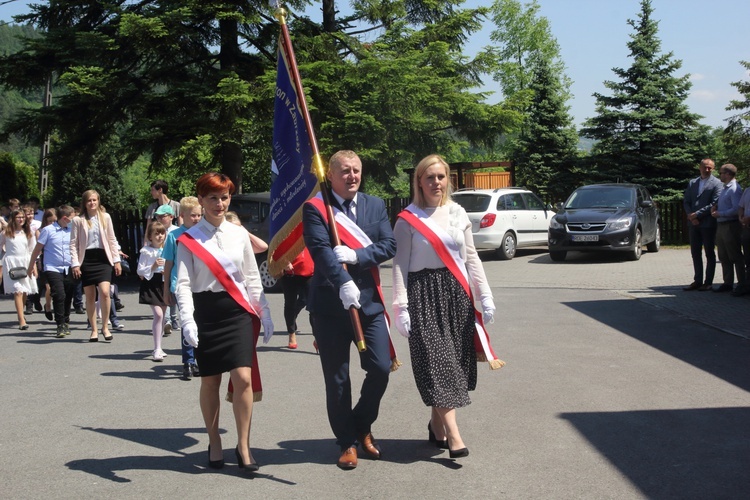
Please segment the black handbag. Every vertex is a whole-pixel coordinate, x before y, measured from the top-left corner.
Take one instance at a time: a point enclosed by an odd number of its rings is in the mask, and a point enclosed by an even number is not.
[[[9,268],[8,274],[9,272],[9,277],[13,280],[17,280],[22,279],[27,277],[27,268],[25,267],[15,267],[10,269]]]

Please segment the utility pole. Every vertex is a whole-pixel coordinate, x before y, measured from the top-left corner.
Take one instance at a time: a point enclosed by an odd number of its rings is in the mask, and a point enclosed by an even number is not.
[[[48,168],[51,138],[51,134],[47,132],[44,137],[41,149],[40,168],[40,192],[42,198],[48,188],[49,180]],[[48,77],[43,98],[43,108],[51,107],[52,101],[52,76],[51,73]]]

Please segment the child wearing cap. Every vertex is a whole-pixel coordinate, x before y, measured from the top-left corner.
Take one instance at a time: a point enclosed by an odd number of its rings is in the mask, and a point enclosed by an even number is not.
[[[166,229],[166,234],[178,229],[178,227],[172,224],[175,214],[173,209],[170,204],[165,204],[158,207],[155,213],[156,220],[162,224]],[[172,332],[174,330],[178,329],[177,318],[177,306],[173,304],[168,306],[167,313],[165,316],[165,323],[163,332],[164,336],[169,336]]]

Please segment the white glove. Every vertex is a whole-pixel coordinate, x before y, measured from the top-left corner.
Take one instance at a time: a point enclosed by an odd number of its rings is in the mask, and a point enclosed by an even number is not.
[[[338,262],[345,264],[358,264],[358,258],[354,250],[346,246],[342,245],[337,245],[339,246],[335,246],[333,250]]]
[[[261,320],[264,332],[263,337],[263,343],[266,344],[269,342],[274,333],[274,327],[271,317],[263,318]]]
[[[361,304],[359,302],[360,295],[360,291],[354,283],[352,279],[343,284],[339,292],[340,299],[345,309],[349,310],[351,306],[353,306],[358,309],[361,308]]]
[[[274,326],[272,321],[270,307],[266,299],[264,293],[261,297],[261,301],[262,305],[260,308],[261,313],[260,316],[261,323],[264,331],[263,338],[263,343],[266,344],[269,342],[274,333]]]
[[[411,325],[409,313],[407,307],[399,306],[395,306],[395,324],[396,328],[403,337],[408,338],[410,337]]]
[[[183,318],[182,325],[182,334],[186,343],[194,348],[198,348],[198,333],[197,326],[193,319],[187,320]]]
[[[482,304],[483,316],[483,322],[486,324],[492,324],[494,321],[494,317],[495,307],[494,302],[491,296],[486,296],[481,299]]]

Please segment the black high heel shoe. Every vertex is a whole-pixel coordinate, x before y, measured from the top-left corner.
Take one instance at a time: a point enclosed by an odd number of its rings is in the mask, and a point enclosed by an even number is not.
[[[449,455],[452,459],[465,457],[469,455],[469,449],[465,447],[460,449],[454,450],[450,450],[449,448]]]
[[[257,472],[259,469],[259,465],[256,461],[256,463],[245,464],[240,454],[238,446],[235,449],[236,456],[239,468],[247,470],[249,472]]]
[[[224,464],[224,459],[222,458],[218,460],[211,460],[210,449],[210,444],[208,447],[208,463],[210,468],[215,469],[219,469],[223,468]]]
[[[435,443],[438,449],[448,449],[448,443],[447,438],[443,440],[437,440],[435,435],[431,427],[431,422],[428,422],[428,438],[429,442]]]

